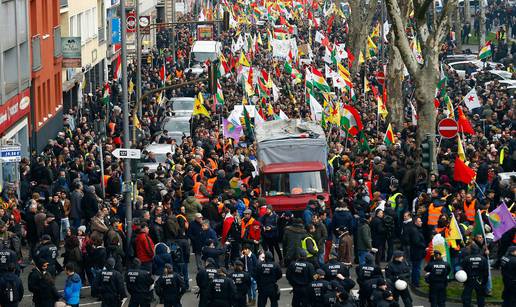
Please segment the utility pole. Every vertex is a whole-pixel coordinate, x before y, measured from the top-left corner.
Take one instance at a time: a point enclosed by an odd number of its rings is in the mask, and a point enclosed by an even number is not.
[[[135,0],[135,6],[136,22],[137,20],[136,27],[136,59],[137,63],[136,68],[136,95],[135,100],[138,101],[141,96],[141,51],[142,53],[140,26],[140,15],[139,0]],[[142,108],[139,104],[138,111],[138,115],[141,119],[142,113]]]
[[[125,0],[120,0],[121,16],[121,53],[122,85],[122,95],[123,125],[123,142],[125,148],[130,148],[129,121],[128,83],[127,76],[127,31],[126,8]],[[124,159],[124,176],[123,191],[126,209],[126,222],[127,240],[130,245],[131,235],[132,237],[132,219],[131,180],[130,159]]]
[[[175,35],[175,25],[173,25],[172,28],[172,45],[171,43],[172,51],[172,61],[174,64],[175,66],[176,60],[176,50],[175,46],[176,42]],[[176,1],[174,0],[172,0],[172,23],[175,23],[176,21]]]

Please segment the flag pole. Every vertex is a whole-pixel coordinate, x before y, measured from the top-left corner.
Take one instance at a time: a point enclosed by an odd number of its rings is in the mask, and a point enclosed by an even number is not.
[[[476,181],[473,181],[475,185],[483,196],[485,199],[486,197],[486,195],[485,195]]]

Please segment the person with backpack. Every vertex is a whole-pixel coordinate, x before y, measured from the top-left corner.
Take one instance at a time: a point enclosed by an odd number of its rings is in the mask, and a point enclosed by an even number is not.
[[[74,263],[70,262],[65,265],[65,272],[67,276],[64,291],[64,297],[66,304],[72,307],[78,307],[80,300],[80,294],[82,283],[80,276],[75,272],[75,267]]]
[[[161,242],[160,242],[155,245],[154,254],[155,252],[155,254],[153,258],[152,270],[152,274],[155,276],[159,276],[163,275],[165,264],[170,263],[168,264],[173,264],[172,256],[170,253],[170,249],[165,243]]]
[[[34,294],[32,299],[35,307],[54,307],[54,304],[61,298],[55,286],[52,276],[48,271],[49,266],[47,261],[43,260],[35,263],[36,264],[29,275],[28,280],[28,289]]]
[[[7,307],[17,307],[20,301],[22,301],[24,293],[24,288],[21,279],[15,274],[16,266],[15,264],[10,263],[7,268],[7,272],[2,272],[0,279],[0,306]]]

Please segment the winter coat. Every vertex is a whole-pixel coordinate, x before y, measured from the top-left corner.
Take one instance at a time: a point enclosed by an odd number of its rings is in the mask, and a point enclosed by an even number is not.
[[[33,302],[38,303],[38,306],[54,306],[54,303],[59,300],[60,296],[57,290],[48,273],[42,273],[38,268],[33,268],[28,278],[28,287],[29,291],[33,293]]]
[[[207,231],[202,230],[200,234],[200,240],[201,248],[208,245],[208,243],[211,239],[215,244],[216,247],[218,245],[218,241],[216,232],[210,227]]]
[[[274,239],[278,238],[279,233],[278,230],[278,215],[274,212],[273,212],[269,215],[265,214],[260,218],[260,222],[262,226],[262,236],[265,238],[270,239]],[[266,226],[272,228],[269,230],[265,230]]]
[[[160,276],[163,275],[165,264],[170,263],[168,264],[172,264],[172,258],[170,254],[170,250],[168,246],[164,243],[160,242],[155,245],[154,252],[155,254],[153,259],[152,268],[152,274],[156,276]]]
[[[372,245],[377,248],[384,245],[386,241],[386,231],[384,226],[383,219],[378,217],[374,217],[370,224],[372,239]]]
[[[103,241],[105,235],[109,229],[105,224],[103,219],[96,216],[90,220],[91,236],[93,238],[101,238]]]
[[[154,244],[152,240],[149,235],[143,232],[141,232],[136,236],[135,245],[135,250],[136,256],[142,263],[146,263],[152,261],[154,256]]]
[[[203,208],[202,206],[197,199],[193,196],[188,196],[183,202],[183,207],[184,205],[185,209],[186,216],[189,222],[195,219],[195,214],[197,213],[201,213]]]
[[[319,223],[315,225],[315,232],[313,233],[313,237],[317,244],[318,249],[320,253],[324,253],[326,240],[328,237],[328,233],[326,227],[323,222],[319,222]]]
[[[331,224],[331,231],[333,234],[337,234],[335,229],[346,227],[350,233],[351,234],[355,234],[356,232],[356,219],[348,208],[346,208],[339,207],[335,209],[332,219]]]
[[[92,192],[87,191],[84,195],[81,200],[81,210],[83,214],[83,218],[86,220],[89,220],[95,216],[99,210],[99,207],[97,199],[95,194]]]
[[[283,238],[283,250],[285,259],[292,260],[296,258],[298,253],[299,249],[301,249],[301,244],[302,240],[308,236],[307,232],[302,224],[298,224],[296,223],[286,227],[285,232]]]
[[[372,248],[371,231],[369,224],[365,222],[363,222],[359,227],[357,231],[357,250],[362,250],[362,251],[366,250],[370,250]]]
[[[193,252],[197,254],[201,253],[203,245],[201,241],[201,237],[202,227],[200,223],[194,220],[190,224],[188,231],[188,236],[190,239]]]
[[[342,235],[340,238],[338,248],[338,259],[340,262],[347,263],[352,263],[353,259],[353,238],[348,234],[346,235]]]
[[[80,298],[80,293],[82,285],[81,279],[79,275],[75,273],[72,275],[67,277],[65,286],[64,291],[64,298],[67,304],[70,305],[74,305],[79,304]]]

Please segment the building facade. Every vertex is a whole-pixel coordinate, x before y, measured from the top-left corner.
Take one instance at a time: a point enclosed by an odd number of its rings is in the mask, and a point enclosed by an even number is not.
[[[61,47],[61,28],[59,22],[59,0],[29,0],[31,49],[32,60],[31,107],[31,147],[39,152],[46,145],[49,139],[54,138],[58,131],[62,129],[63,121],[63,111],[61,83],[62,56]]]

